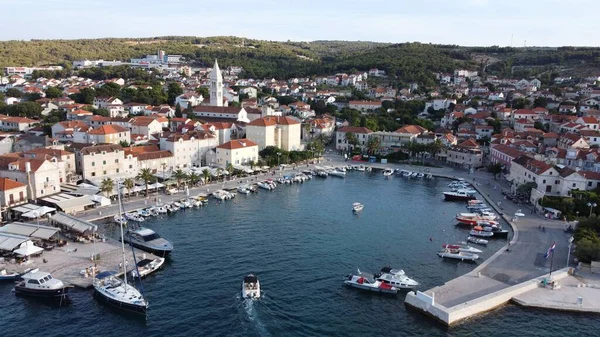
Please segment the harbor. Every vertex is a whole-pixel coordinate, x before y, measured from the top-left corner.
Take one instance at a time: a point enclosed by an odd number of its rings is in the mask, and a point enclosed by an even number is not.
[[[564,234],[558,221],[554,232],[550,220],[542,233],[532,220],[530,229],[523,225],[530,215],[518,219],[515,233],[504,239],[493,239],[483,250],[477,263],[447,261],[434,255],[443,245],[464,240],[470,231],[453,225],[454,214],[465,211],[465,203],[443,201],[442,193],[457,175],[432,168],[428,171],[438,178],[405,179],[399,174],[384,176],[382,167],[365,163],[337,162],[332,160],[319,165],[288,170],[188,189],[190,197],[207,197],[206,205],[148,218],[142,224],[155,230],[174,242],[175,250],[161,270],[144,282],[145,293],[151,304],[153,320],[170,325],[156,316],[165,314],[161,304],[175,295],[168,285],[188,280],[194,275],[226,276],[221,287],[213,294],[202,291],[202,299],[191,297],[204,309],[204,303],[217,303],[210,308],[211,315],[225,317],[223,324],[197,312],[187,300],[176,307],[193,313],[192,318],[209,322],[222,331],[230,324],[253,331],[262,323],[274,334],[283,335],[290,325],[275,319],[267,308],[286,300],[296,308],[284,306],[277,309],[288,315],[299,309],[304,321],[316,323],[319,315],[327,316],[332,330],[341,328],[347,319],[356,319],[358,312],[334,305],[330,300],[343,301],[346,305],[362,307],[373,305],[386,312],[387,329],[414,316],[404,306],[411,307],[411,292],[397,294],[398,298],[374,297],[341,287],[340,277],[360,267],[361,271],[373,272],[388,264],[401,269],[420,283],[417,288],[424,294],[435,293],[435,305],[422,311],[449,306],[458,322],[509,302],[535,307],[547,304],[533,301],[526,291],[505,300],[501,294],[548,272],[547,260],[533,271],[525,260],[521,271],[507,274],[505,269],[514,269],[520,260],[515,253],[524,254],[518,246],[534,246],[526,260],[544,252],[540,244],[527,244],[546,236],[548,241]],[[76,218],[93,221],[110,235],[95,243],[71,243],[59,250],[43,253],[47,263],[37,265],[78,287],[84,287],[92,281],[80,272],[94,265],[91,256],[99,253],[98,267],[105,270],[118,268],[121,251],[119,243],[114,238],[115,225],[110,223],[116,211],[111,211],[111,206],[79,214]],[[258,193],[242,194],[222,202],[211,195],[216,190],[236,191],[240,185],[250,185],[308,170],[364,165],[364,171],[348,170],[344,178],[333,176],[321,179],[316,176],[304,183],[277,183],[274,190],[258,189]],[[255,305],[262,319],[241,324],[230,320],[240,314],[228,310],[231,305],[228,293],[239,293],[239,282],[250,271],[260,276],[262,291],[268,293]],[[131,212],[188,198],[186,190],[174,195],[158,195],[124,201],[125,211]],[[313,284],[296,285],[289,289],[294,276],[282,273],[290,267],[296,271],[310,271],[310,275],[318,280]],[[474,186],[491,206],[503,197],[482,181]],[[69,295],[86,314],[100,310],[85,304],[91,301],[77,292]],[[431,330],[425,322],[418,324],[412,320],[411,330],[438,336],[437,328]],[[557,246],[554,269],[563,269],[567,252]],[[503,201],[497,212],[509,220],[517,209]],[[388,213],[392,200],[401,200],[400,216]],[[360,320],[358,332],[379,331],[375,326]],[[539,289],[558,294],[562,289],[572,290],[566,275],[561,290]],[[484,310],[477,303],[491,303],[492,296],[498,303]],[[426,218],[418,215],[429,211],[426,205],[435,205],[436,209]],[[359,201],[365,208],[353,213],[353,203]],[[586,299],[591,295],[583,293],[585,310],[594,304]],[[583,292],[595,291],[593,286],[573,287]],[[470,325],[490,324],[487,318],[481,318],[479,324],[470,321]],[[272,207],[288,215],[283,219],[272,211]],[[552,277],[562,277],[563,270],[555,270]],[[419,171],[413,167],[402,166],[397,169]],[[302,294],[303,300],[291,295],[289,291]],[[577,303],[569,292],[564,299]],[[318,301],[325,301],[330,308],[321,307]],[[180,273],[191,267],[190,276]],[[251,314],[240,308],[243,318]],[[511,242],[510,252],[506,251],[508,238]],[[461,327],[452,323],[454,329],[460,332]],[[207,265],[197,266],[198,259]],[[319,294],[319,300],[309,293]],[[135,255],[139,260],[144,253]]]

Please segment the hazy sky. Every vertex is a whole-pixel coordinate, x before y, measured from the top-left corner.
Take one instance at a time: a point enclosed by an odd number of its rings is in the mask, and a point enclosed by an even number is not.
[[[511,45],[511,35],[514,46],[545,46],[560,46],[565,45],[600,46],[600,0],[386,0],[294,0],[220,0],[0,0],[1,23],[0,40],[63,39],[111,37],[146,37],[172,35],[201,36],[233,36],[280,41],[341,40],[355,40],[389,42],[413,41],[465,45]]]

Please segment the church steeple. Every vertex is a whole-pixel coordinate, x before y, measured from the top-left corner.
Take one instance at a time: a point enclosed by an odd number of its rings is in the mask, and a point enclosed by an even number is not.
[[[221,72],[219,68],[216,58],[214,65],[210,75],[210,106],[223,106],[223,81]]]

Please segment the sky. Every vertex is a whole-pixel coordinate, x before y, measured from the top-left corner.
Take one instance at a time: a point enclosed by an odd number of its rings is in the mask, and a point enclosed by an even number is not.
[[[236,36],[262,40],[293,41],[335,40],[390,42],[394,43],[413,42],[451,44],[477,46],[511,46],[600,46],[599,0],[386,0],[253,0],[49,0],[0,0],[1,23],[0,40],[66,39],[116,37],[193,36]]]

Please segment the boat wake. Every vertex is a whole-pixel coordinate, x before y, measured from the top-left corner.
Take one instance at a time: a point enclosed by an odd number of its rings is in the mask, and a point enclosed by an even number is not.
[[[242,306],[247,320],[252,326],[255,331],[258,335],[263,337],[270,336],[270,334],[267,330],[265,325],[260,319],[257,307],[258,304],[256,300],[248,299],[244,299],[242,302]]]

